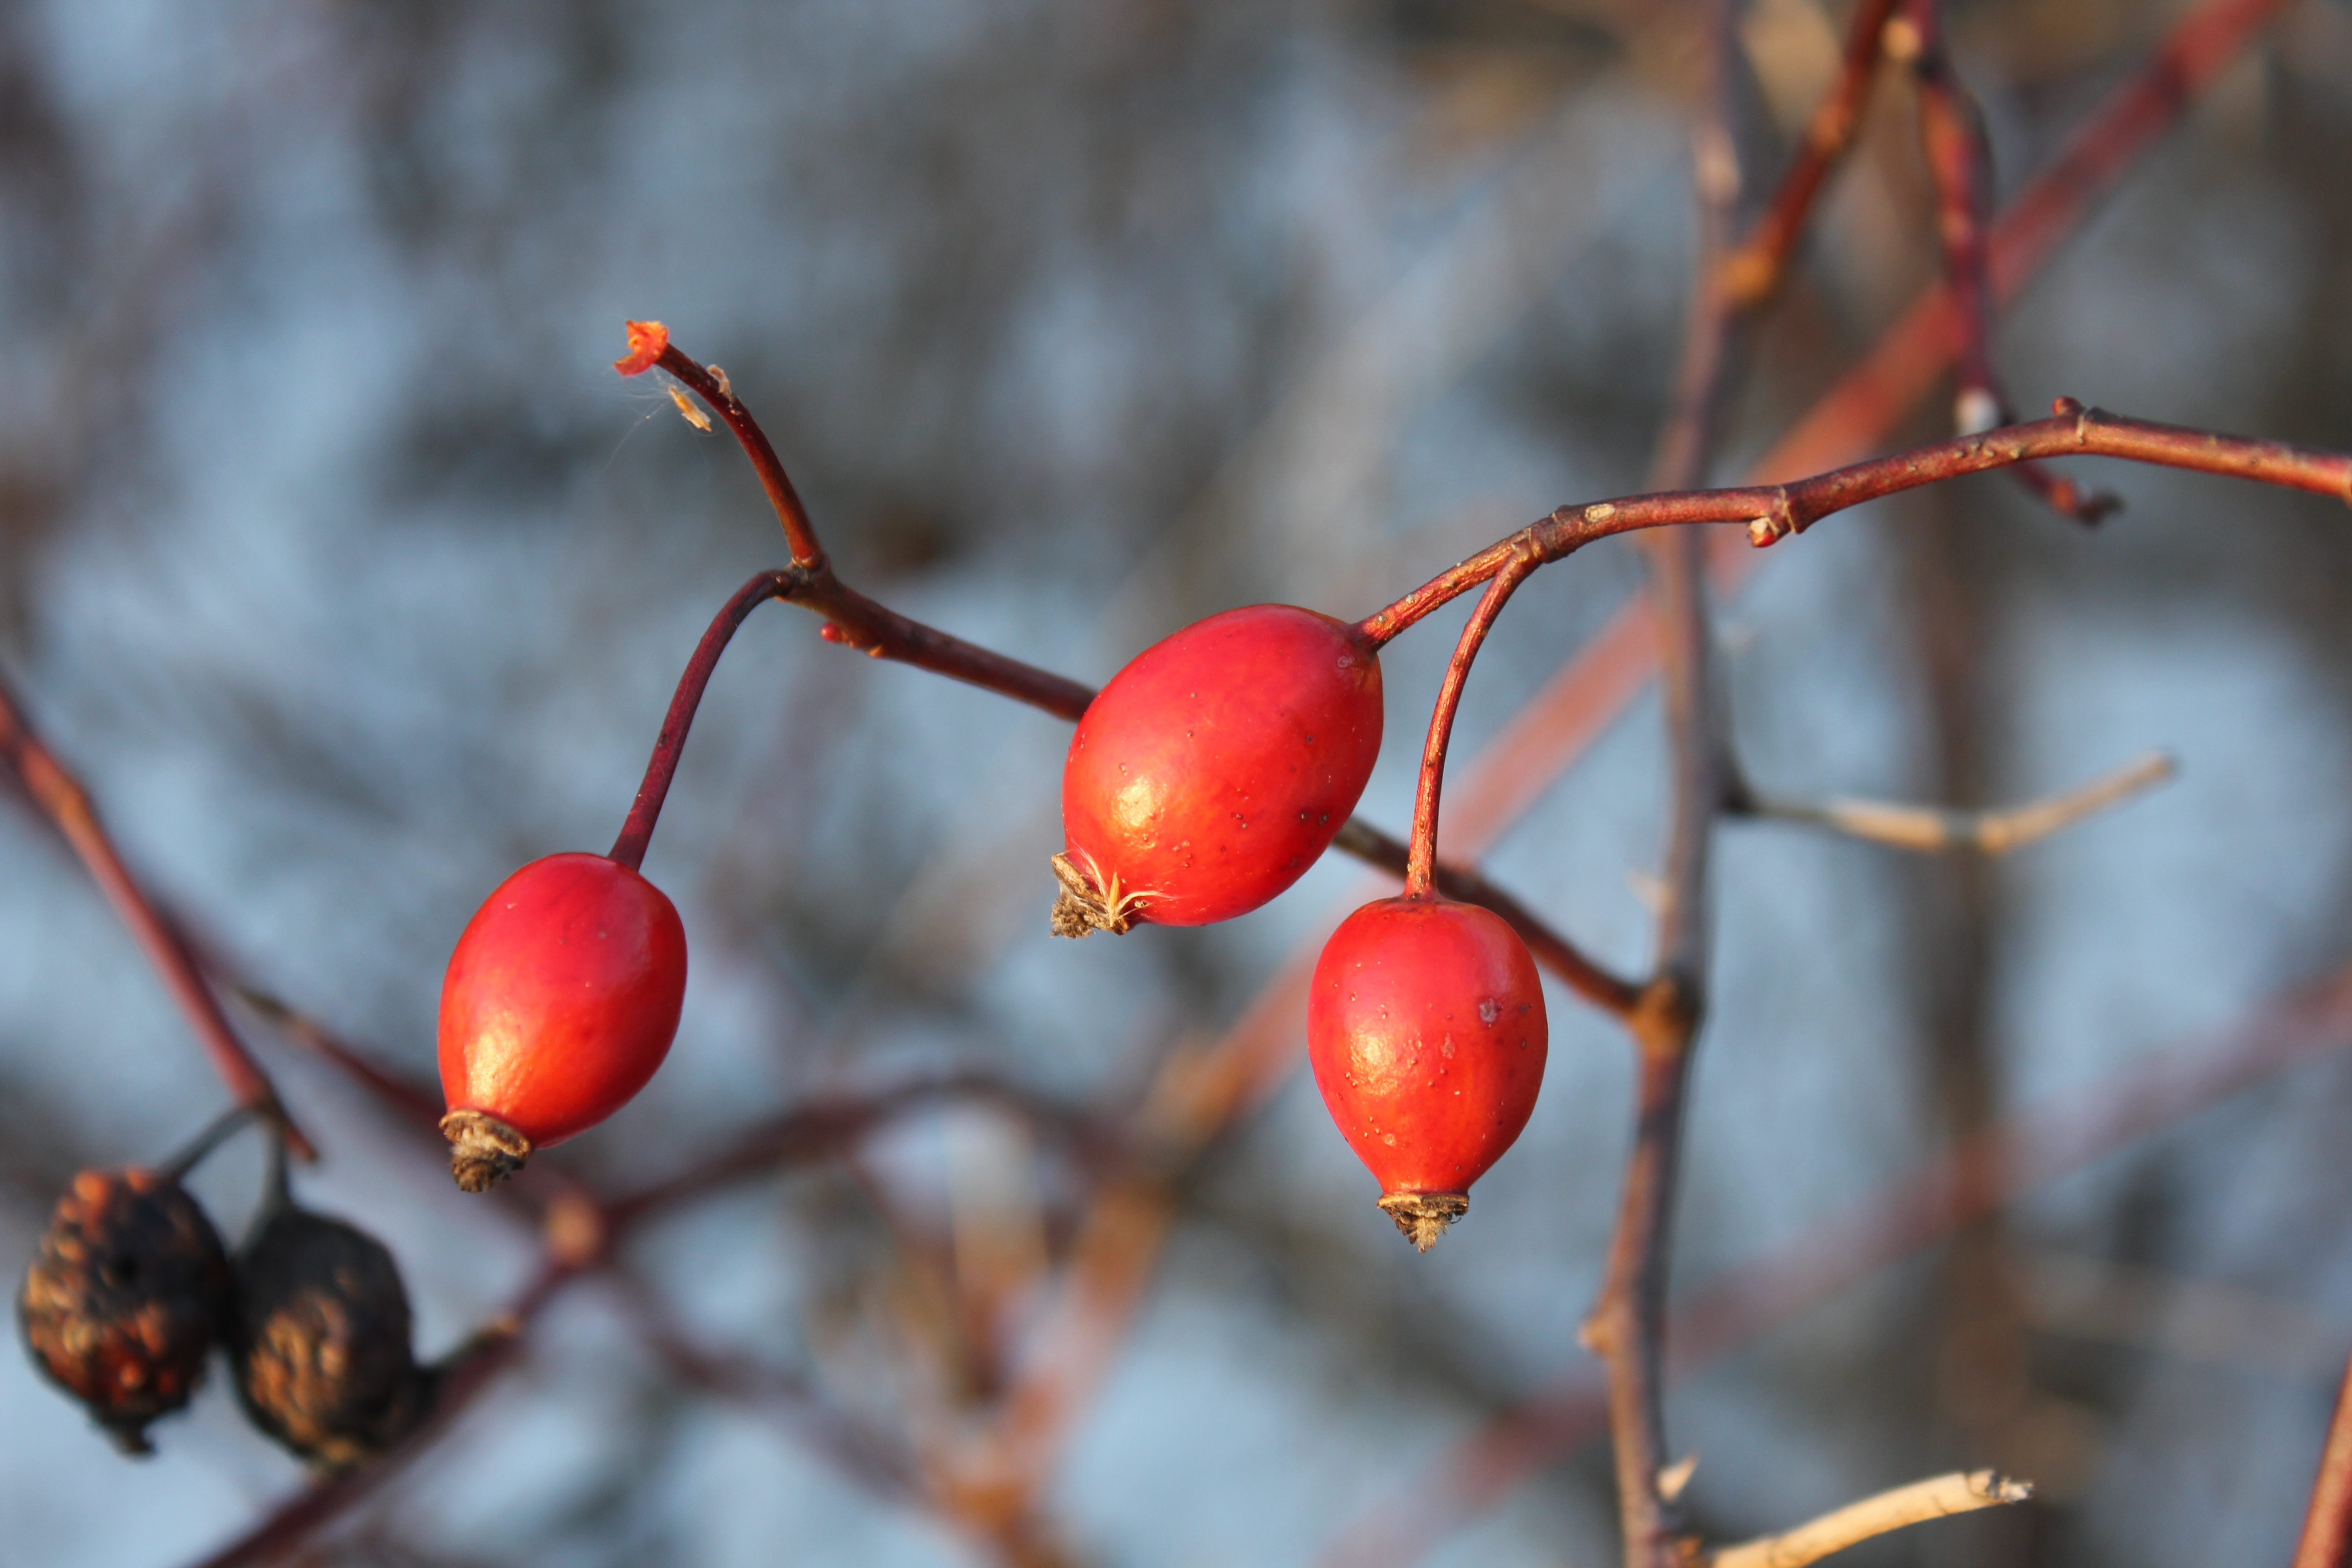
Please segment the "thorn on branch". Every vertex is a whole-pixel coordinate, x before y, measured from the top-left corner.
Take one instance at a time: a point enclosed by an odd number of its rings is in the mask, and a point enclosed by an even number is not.
[[[1918,853],[1943,853],[1964,849],[1992,856],[2008,854],[2122,803],[2174,776],[2178,767],[2171,756],[2158,752],[2077,789],[2004,811],[1968,812],[1850,799],[1809,803],[1770,799],[1743,790],[1733,797],[1734,815],[1811,824],[1864,840]]]

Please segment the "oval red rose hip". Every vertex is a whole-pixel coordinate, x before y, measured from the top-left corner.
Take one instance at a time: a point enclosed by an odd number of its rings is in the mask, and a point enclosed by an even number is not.
[[[437,1033],[440,1073],[449,1111],[441,1126],[453,1145],[453,1173],[467,1191],[480,1191],[518,1168],[530,1153],[604,1121],[639,1090],[663,1061],[677,1029],[685,987],[688,957],[682,925],[669,900],[637,872],[603,855],[566,852],[538,860],[515,872],[481,906],[457,942],[445,977]]]
[[[1342,923],[1324,947],[1312,979],[1307,1022],[1310,1058],[1316,1083],[1345,1139],[1382,1185],[1381,1206],[1423,1251],[1468,1206],[1468,1188],[1517,1141],[1539,1091],[1548,1049],[1548,1021],[1540,982],[1528,950],[1506,922],[1486,909],[1437,898],[1406,896],[1367,903]]]
[[[1256,605],[1211,616],[1143,651],[1114,678],[1083,715],[1066,763],[1063,799],[1066,849],[1054,863],[1065,891],[1055,910],[1055,931],[1074,937],[1099,929],[1121,933],[1138,921],[1192,926],[1225,920],[1262,905],[1293,884],[1324,851],[1353,810],[1380,751],[1382,683],[1375,648],[1355,626],[1291,605]]]

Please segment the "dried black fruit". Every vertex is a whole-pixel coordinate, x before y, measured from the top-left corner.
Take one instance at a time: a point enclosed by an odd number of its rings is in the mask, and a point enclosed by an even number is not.
[[[208,1352],[226,1329],[231,1289],[230,1269],[220,1239],[202,1209],[173,1177],[138,1169],[80,1172],[54,1211],[18,1300],[21,1326],[37,1366],[82,1403],[127,1453],[152,1452],[143,1432],[148,1423],[185,1405],[201,1379]]]
[[[236,1260],[237,1297],[228,1338],[238,1400],[255,1424],[291,1451],[324,1470],[354,1468],[390,1448],[416,1426],[431,1407],[431,1376],[413,1360],[410,1307],[394,1261],[381,1243],[349,1224],[288,1205],[276,1206]]]

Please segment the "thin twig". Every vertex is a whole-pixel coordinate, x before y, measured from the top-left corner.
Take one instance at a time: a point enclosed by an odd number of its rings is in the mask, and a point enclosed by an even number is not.
[[[1478,904],[1503,918],[1528,946],[1538,963],[1550,970],[1590,1004],[1621,1017],[1631,1012],[1639,1000],[1640,987],[1596,961],[1547,926],[1513,896],[1495,885],[1475,868],[1440,860],[1435,864],[1435,889],[1447,899]],[[1332,847],[1403,878],[1410,855],[1407,845],[1357,817],[1349,820],[1335,838]]]
[[[282,1131],[291,1150],[305,1160],[316,1158],[315,1149],[289,1116],[272,1081],[230,1025],[184,940],[130,871],[100,824],[88,792],[32,731],[12,693],[0,683],[0,757],[32,804],[66,838],[162,979],[236,1102],[270,1119]]]
[[[1722,292],[1741,310],[1754,310],[1778,291],[1823,183],[1854,142],[1883,49],[1886,24],[1898,0],[1862,0],[1850,23],[1839,78],[1814,110],[1797,153],[1767,207],[1719,265]]]
[[[1997,857],[2025,847],[2144,792],[2176,775],[2174,759],[2158,752],[2078,788],[2024,805],[1994,811],[1959,811],[1842,798],[1811,803],[1742,795],[1734,799],[1735,815],[1813,825],[1864,840],[1916,852],[1936,854],[1964,849]]]
[[[1627,1025],[1638,1049],[1636,1118],[1603,1284],[1580,1337],[1606,1366],[1623,1554],[1627,1568],[1676,1568],[1686,1555],[1672,1492],[1663,1399],[1672,1234],[1691,1054],[1705,1017],[1713,931],[1709,888],[1714,828],[1729,794],[1727,744],[1701,540],[1695,530],[1646,540],[1672,768],[1665,900],[1657,917],[1655,967]],[[1675,401],[1658,443],[1650,476],[1653,489],[1682,489],[1705,478],[1733,373],[1739,309],[1725,289],[1724,258],[1738,193],[1738,165],[1727,117],[1735,13],[1729,0],[1717,0],[1707,10],[1711,84],[1695,136],[1700,245]]]
[[[724,604],[705,631],[677,685],[638,791],[608,857],[634,870],[641,867],[702,696],[721,656],[742,623],[758,605],[788,593],[793,579],[782,572],[763,572],[753,576]]]
[[[1991,153],[1981,110],[1951,61],[1944,33],[1941,0],[1906,0],[1905,14],[1887,28],[1888,52],[1908,62],[1916,86],[1923,150],[1937,195],[1937,231],[1941,243],[1946,281],[1957,326],[1955,429],[1963,436],[2013,421],[2013,411],[1992,363],[1993,292],[1990,279]],[[2055,510],[2083,524],[2095,524],[2121,504],[2116,497],[2090,489],[2032,463],[2020,463],[2012,471],[2020,481]]]
[[[2028,1500],[2034,1491],[2032,1482],[2007,1479],[1990,1469],[1969,1473],[1955,1472],[1893,1489],[1842,1508],[1788,1532],[1717,1550],[1708,1559],[1713,1568],[1800,1568],[1867,1540],[1923,1521]]]
[[[387,1070],[315,1019],[274,995],[232,975],[208,953],[203,959],[208,972],[285,1037],[343,1071],[411,1125],[430,1132],[436,1150],[446,1146],[437,1128],[446,1108],[437,1090]],[[503,1184],[500,1190],[512,1190],[512,1184]]]
[[[2292,1568],[2345,1568],[2352,1560],[2352,1363],[2347,1365],[2321,1458]]]
[[[1087,687],[960,639],[888,610],[841,583],[823,552],[806,513],[767,437],[740,400],[703,365],[669,343],[656,363],[721,416],[753,464],[771,497],[794,557],[792,568],[777,575],[787,585],[778,595],[816,612],[829,623],[826,637],[877,658],[901,661],[996,691],[1072,721],[1082,715],[1093,694]]]
[[[1567,507],[1482,551],[1366,618],[1360,625],[1383,641],[1491,578],[1511,560],[1531,550],[1549,563],[1603,537],[1645,530],[1713,522],[1745,522],[1751,543],[1760,548],[1805,531],[1823,517],[1881,498],[1965,475],[2044,458],[2101,456],[2237,478],[2326,495],[2352,505],[2352,454],[2126,418],[2061,396],[2052,416],[1888,454],[1784,483],[1660,491]]]
[[[631,1325],[677,1381],[710,1397],[766,1415],[842,1474],[879,1498],[902,1505],[922,1505],[922,1480],[908,1459],[827,1403],[800,1377],[752,1357],[699,1348],[656,1290],[635,1273],[616,1267],[609,1271]]]
[[[1419,773],[1405,879],[1405,897],[1424,899],[1432,892],[1436,859],[1438,819],[1445,760],[1454,720],[1472,665],[1505,605],[1538,563],[1531,556],[1515,559],[1497,573],[1461,632],[1433,708]]]

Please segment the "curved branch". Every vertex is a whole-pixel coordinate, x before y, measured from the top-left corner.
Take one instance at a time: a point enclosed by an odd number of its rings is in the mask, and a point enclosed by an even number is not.
[[[317,1152],[287,1112],[272,1081],[231,1026],[183,935],[159,910],[127,868],[100,824],[87,791],[33,733],[12,693],[0,683],[0,758],[34,805],[67,839],[156,971],[236,1103],[268,1118],[281,1131],[289,1148],[303,1160],[314,1159]]]
[[[1504,605],[1539,562],[1531,555],[1515,556],[1496,576],[1459,637],[1434,704],[1423,753],[1405,877],[1405,897],[1424,898],[1431,892],[1435,862],[1437,826],[1443,774],[1454,721],[1472,664]]]
[[[1602,537],[1650,529],[1701,523],[1746,523],[1752,544],[1764,548],[1836,512],[1896,493],[1966,475],[2045,458],[2098,455],[2331,495],[2352,506],[2352,454],[2128,418],[2063,397],[2054,400],[2053,416],[1891,453],[1786,483],[1655,492],[1562,508],[1455,566],[1362,620],[1360,627],[1381,645],[1445,604],[1490,580],[1516,555],[1530,549],[1548,563]]]
[[[752,577],[723,605],[706,630],[677,684],[642,782],[623,826],[609,853],[609,858],[634,870],[641,866],[701,698],[720,658],[735,632],[756,605],[789,591],[791,579],[783,573],[764,572]]]

